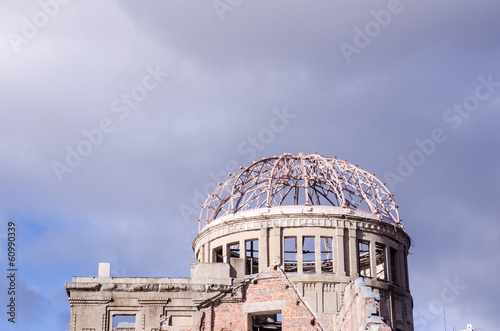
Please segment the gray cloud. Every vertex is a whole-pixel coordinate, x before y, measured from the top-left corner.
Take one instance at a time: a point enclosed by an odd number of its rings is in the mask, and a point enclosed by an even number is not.
[[[428,139],[435,128],[443,129],[447,137],[403,182],[395,184],[395,192],[405,227],[415,242],[410,259],[411,283],[420,330],[442,330],[442,318],[427,311],[444,287],[444,281],[457,279],[468,288],[447,305],[448,327],[464,328],[468,322],[487,330],[500,322],[492,310],[496,285],[483,280],[485,274],[497,274],[498,236],[500,230],[495,205],[500,175],[498,164],[500,87],[454,130],[443,118],[444,113],[473,93],[480,75],[500,82],[497,14],[500,4],[494,1],[400,1],[401,11],[347,62],[339,45],[343,42],[354,45],[357,26],[362,30],[375,19],[371,11],[387,10],[389,1],[272,1],[245,1],[221,20],[211,2],[152,1],[70,1],[16,53],[7,35],[22,32],[23,16],[30,20],[41,8],[37,1],[1,4],[4,17],[1,33],[0,90],[0,170],[2,203],[0,209],[3,221],[14,218],[23,224],[24,239],[20,239],[27,276],[25,290],[43,283],[36,292],[41,301],[51,299],[73,275],[95,275],[98,262],[109,261],[118,275],[187,276],[192,256],[189,246],[197,228],[196,219],[185,220],[178,206],[193,206],[196,191],[202,192],[214,181],[209,173],[224,171],[231,159],[244,166],[254,159],[285,153],[315,152],[343,158],[383,177],[387,171],[397,173],[400,160],[419,148],[414,141]],[[66,161],[67,147],[74,148],[106,117],[115,127],[60,183],[50,163]],[[113,102],[143,83],[147,68],[158,66],[169,74],[123,121],[112,108]],[[254,148],[255,155],[242,152],[241,146],[268,126],[275,109],[284,109],[297,116],[269,141]],[[60,294],[49,322],[54,330],[62,329],[61,317],[70,308]]]

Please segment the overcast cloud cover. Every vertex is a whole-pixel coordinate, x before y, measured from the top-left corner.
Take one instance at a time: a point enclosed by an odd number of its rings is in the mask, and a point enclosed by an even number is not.
[[[112,276],[189,276],[189,263],[194,261],[190,243],[196,234],[199,206],[215,182],[235,164],[244,165],[267,156],[316,152],[345,159],[375,174],[393,190],[406,230],[414,242],[409,260],[416,330],[444,330],[441,308],[444,301],[448,328],[464,329],[468,323],[485,331],[499,329],[500,232],[498,203],[500,180],[499,132],[500,116],[500,2],[493,0],[393,0],[389,1],[275,0],[166,1],[68,0],[5,0],[0,3],[0,234],[1,248],[0,330],[69,330],[70,309],[64,286],[74,276],[96,276],[98,262],[111,262]],[[7,322],[7,226],[12,219],[17,229],[17,317],[15,325]]]

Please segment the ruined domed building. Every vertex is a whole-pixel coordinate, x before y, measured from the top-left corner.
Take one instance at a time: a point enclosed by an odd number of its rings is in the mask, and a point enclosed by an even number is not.
[[[108,264],[100,264],[98,277],[75,277],[66,287],[71,307],[70,331],[111,331],[118,317],[128,316],[134,319],[135,330],[157,331],[164,330],[413,330],[412,303],[409,287],[407,261],[410,239],[404,230],[392,195],[375,176],[345,161],[315,154],[294,156],[287,154],[255,162],[229,175],[206,200],[201,210],[198,233],[192,245],[197,262],[191,264],[191,278],[140,278],[110,277]]]

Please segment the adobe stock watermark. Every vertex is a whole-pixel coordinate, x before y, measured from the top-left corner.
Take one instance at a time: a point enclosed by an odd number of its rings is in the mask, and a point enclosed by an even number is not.
[[[245,160],[249,162],[253,161],[257,155],[259,151],[263,151],[274,139],[277,134],[285,130],[290,125],[291,120],[295,119],[297,115],[289,112],[285,106],[281,109],[273,109],[272,112],[273,115],[266,126],[257,131],[255,134],[249,135],[241,142],[237,145],[237,150],[240,155],[246,156]],[[182,203],[178,207],[180,213],[185,222],[190,222],[199,218],[201,208],[209,194],[213,192],[217,187],[218,183],[222,182],[229,174],[238,170],[241,164],[235,160],[229,160],[224,169],[217,172],[209,171],[208,176],[212,179],[201,189],[197,188],[193,188],[193,197],[190,205]]]
[[[455,278],[452,282],[447,279],[443,281],[444,286],[439,294],[439,298],[434,299],[425,307],[414,308],[414,324],[415,330],[427,330],[429,326],[443,315],[443,309],[444,305],[449,305],[455,302],[457,299],[468,287],[464,284],[460,284],[458,278]]]
[[[37,36],[42,29],[48,25],[50,21],[56,17],[60,13],[61,5],[65,5],[71,2],[73,0],[41,0],[38,2],[40,9],[33,14],[30,19],[24,15],[21,19],[22,24],[20,28],[20,33],[9,32],[7,36],[12,47],[15,52],[18,53],[21,45],[26,45]]]
[[[487,101],[496,90],[496,89],[500,87],[500,82],[493,81],[492,73],[485,78],[482,76],[478,76],[479,84],[475,88],[474,93],[468,96],[459,104],[454,104],[452,108],[446,110],[443,114],[443,118],[444,122],[450,125],[453,130],[456,130],[462,126],[464,119],[467,119],[479,108],[481,101]]]
[[[371,42],[375,38],[380,35],[381,31],[388,26],[392,21],[394,16],[401,14],[404,8],[400,1],[401,0],[389,0],[386,9],[382,9],[378,11],[371,10],[370,14],[373,19],[365,23],[364,27],[355,26],[354,29],[355,34],[353,38],[352,44],[345,42],[341,42],[339,46],[344,57],[349,64],[352,60],[351,57],[355,54],[360,54],[362,50],[366,48]]]
[[[214,0],[212,4],[221,22],[225,21],[225,17],[226,13],[228,13],[232,12],[244,2],[244,0]]]
[[[142,79],[141,83],[132,87],[128,93],[122,93],[119,98],[114,99],[109,107],[116,118],[104,117],[99,121],[96,128],[90,129],[83,129],[81,132],[83,138],[77,142],[75,146],[66,146],[66,155],[63,162],[53,161],[51,164],[52,169],[59,182],[63,182],[65,173],[71,173],[83,162],[84,158],[92,154],[95,148],[101,145],[107,135],[115,131],[118,120],[125,121],[130,115],[131,111],[137,108],[141,102],[145,100],[151,92],[158,88],[165,78],[169,76],[169,72],[163,72],[158,64],[156,67],[147,66],[145,69],[146,73]]]
[[[425,161],[436,152],[438,145],[444,142],[448,139],[448,135],[443,127],[436,127],[427,138],[414,140],[415,147],[407,156],[399,155],[398,159],[399,162],[396,173],[387,170],[384,174],[384,179],[390,191],[394,193],[396,184],[402,183],[408,178],[413,175],[417,168],[424,164]],[[500,82],[494,81],[491,74],[486,77],[480,76],[477,78],[479,82],[476,86],[473,93],[465,97],[461,103],[457,103],[443,113],[443,119],[445,123],[449,125],[451,129],[456,130],[461,127],[465,119],[469,118],[471,114],[478,110],[481,103],[489,99],[494,92],[500,87]]]

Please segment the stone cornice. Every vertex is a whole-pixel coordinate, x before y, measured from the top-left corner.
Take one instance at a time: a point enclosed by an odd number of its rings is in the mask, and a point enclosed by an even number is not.
[[[395,239],[399,242],[403,243],[407,247],[409,247],[411,243],[410,237],[400,228],[396,226],[382,222],[376,222],[369,220],[353,220],[355,224],[357,229],[362,231],[369,232],[379,235],[383,235]]]
[[[105,305],[113,301],[110,299],[106,299],[86,298],[69,298],[68,300],[70,304],[71,308],[72,307],[76,305],[81,306]]]
[[[68,293],[74,291],[97,292],[196,292],[200,293],[207,292],[223,292],[230,291],[232,287],[230,285],[214,284],[175,284],[141,283],[83,283],[74,282],[66,284],[66,289]]]
[[[139,304],[142,306],[165,306],[172,300],[168,299],[139,299]]]

